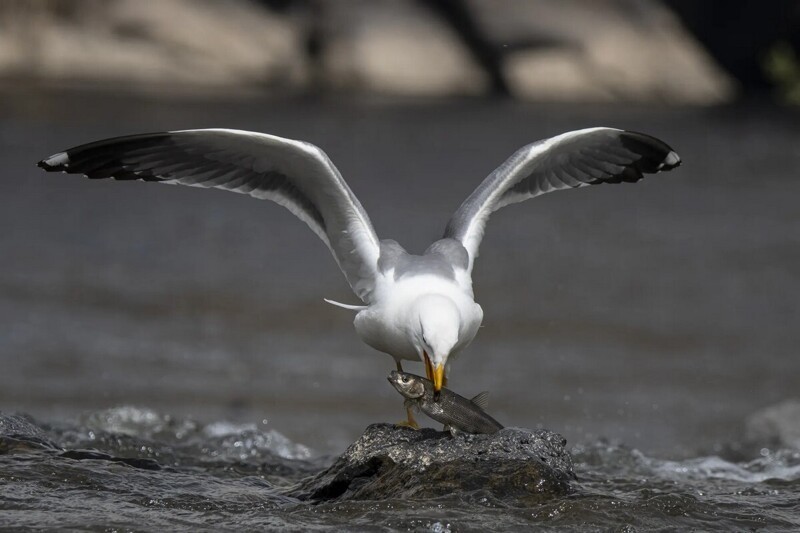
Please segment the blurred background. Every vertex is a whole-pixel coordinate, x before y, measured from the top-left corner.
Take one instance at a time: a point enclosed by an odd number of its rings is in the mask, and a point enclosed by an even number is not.
[[[586,0],[158,0],[3,0],[0,5],[0,225],[0,408],[53,420],[128,404],[147,412],[264,424],[321,453],[340,451],[371,422],[401,420],[401,398],[384,382],[393,360],[361,344],[352,328],[352,313],[326,305],[321,298],[356,302],[326,249],[306,227],[281,207],[233,194],[137,183],[98,182],[40,172],[35,162],[65,148],[105,137],[170,129],[222,127],[260,131],[313,142],[329,154],[369,212],[380,237],[394,238],[417,254],[440,235],[451,213],[482,179],[519,146],[572,129],[602,125],[642,131],[666,140],[684,159],[683,167],[632,186],[597,187],[545,196],[493,216],[475,273],[475,290],[486,316],[480,335],[453,367],[452,388],[465,395],[491,390],[491,412],[505,424],[559,430],[574,444],[605,436],[662,455],[731,446],[741,438],[749,415],[797,395],[800,371],[800,247],[799,117],[800,89],[800,4],[794,1]]]

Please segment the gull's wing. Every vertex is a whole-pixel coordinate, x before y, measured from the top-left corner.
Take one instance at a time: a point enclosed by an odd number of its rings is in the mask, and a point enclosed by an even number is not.
[[[530,144],[520,149],[489,175],[456,211],[448,223],[444,237],[458,239],[469,252],[469,270],[474,263],[489,215],[502,207],[557,190],[580,187],[602,183],[636,182],[643,178],[643,174],[670,170],[681,164],[679,156],[664,142],[644,134],[609,128],[592,128],[570,132]]]
[[[227,190],[273,201],[285,207],[307,224],[327,245],[355,293],[365,302],[369,301],[373,290],[379,252],[379,243],[367,214],[338,171],[323,151],[312,144],[259,133],[222,129],[201,129],[127,136],[109,139],[79,146],[56,154],[38,163],[45,170],[81,174],[93,179],[143,180]]]

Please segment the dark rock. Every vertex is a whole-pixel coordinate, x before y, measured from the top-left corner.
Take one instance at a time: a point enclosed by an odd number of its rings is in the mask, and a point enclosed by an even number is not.
[[[137,458],[117,457],[96,450],[64,449],[52,441],[47,433],[31,419],[22,415],[7,415],[0,413],[0,455],[21,453],[42,452],[48,452],[57,453],[59,457],[75,460],[95,460],[112,462],[124,464],[136,468],[150,470],[158,470],[162,468],[155,460],[147,458]]]
[[[8,415],[0,413],[0,454],[21,453],[38,450],[59,450],[60,448],[50,440],[47,434],[30,419],[24,416],[18,415]]]
[[[155,460],[147,458],[131,458],[117,457],[94,450],[67,450],[60,454],[60,457],[76,460],[97,460],[125,464],[134,468],[149,470],[161,470],[161,467]]]
[[[291,496],[310,501],[376,500],[391,498],[431,498],[456,493],[479,491],[499,497],[532,503],[567,494],[572,490],[568,481],[575,479],[570,455],[565,451],[566,440],[562,436],[545,430],[535,431],[507,427],[493,435],[460,435],[453,437],[448,433],[427,429],[417,431],[388,424],[373,424],[326,470],[304,481],[290,492]]]

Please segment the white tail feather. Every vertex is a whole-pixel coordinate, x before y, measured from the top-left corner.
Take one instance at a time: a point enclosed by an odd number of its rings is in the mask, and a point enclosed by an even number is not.
[[[354,310],[358,311],[366,309],[369,306],[363,305],[354,305],[346,304],[338,302],[328,299],[324,299],[324,301],[332,305],[346,309],[350,310]]]

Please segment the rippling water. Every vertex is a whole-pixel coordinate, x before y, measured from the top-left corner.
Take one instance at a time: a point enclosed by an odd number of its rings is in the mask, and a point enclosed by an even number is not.
[[[5,95],[0,104],[0,226],[0,410],[29,413],[45,424],[47,439],[67,449],[95,449],[112,457],[152,459],[161,468],[85,456],[71,458],[52,448],[20,449],[2,456],[0,514],[14,524],[186,526],[352,524],[441,529],[448,525],[586,524],[700,527],[791,527],[798,497],[795,453],[769,443],[750,449],[739,446],[748,415],[798,394],[800,332],[800,179],[800,121],[795,111],[759,105],[710,109],[522,105],[471,101],[418,103],[253,100],[232,102],[171,101],[31,92]],[[45,174],[33,166],[40,158],[75,144],[126,133],[213,126],[258,130],[311,141],[326,149],[369,212],[378,233],[418,251],[439,236],[450,213],[480,180],[520,145],[567,130],[599,124],[648,132],[669,141],[685,160],[681,169],[634,184],[554,193],[494,215],[475,271],[475,291],[487,317],[479,336],[453,367],[452,387],[466,396],[490,389],[493,415],[505,425],[553,429],[574,444],[581,482],[576,496],[535,509],[521,509],[477,495],[455,495],[452,501],[355,503],[310,507],[282,498],[280,488],[317,468],[356,439],[369,423],[401,419],[401,401],[384,379],[393,362],[360,343],[352,330],[352,314],[323,304],[322,298],[354,301],[328,253],[309,230],[278,206],[228,193],[136,183],[116,183]],[[136,410],[102,411],[121,405],[142,406]],[[604,445],[603,437],[631,447]]]
[[[395,529],[429,531],[504,530],[535,526],[540,529],[569,527],[587,531],[633,531],[665,528],[727,531],[740,530],[791,530],[800,527],[800,451],[764,449],[752,460],[734,461],[711,455],[675,461],[652,458],[636,449],[604,442],[586,443],[573,448],[578,481],[574,495],[532,507],[520,506],[500,492],[490,495],[480,490],[426,501],[392,500],[310,505],[283,495],[295,482],[327,466],[330,458],[312,458],[313,453],[306,447],[258,424],[204,423],[143,409],[126,407],[90,413],[75,421],[44,424],[22,417],[0,417],[0,434],[18,433],[16,438],[0,438],[0,517],[3,527],[112,529],[188,530],[228,528],[255,529],[276,527],[337,529]]]

